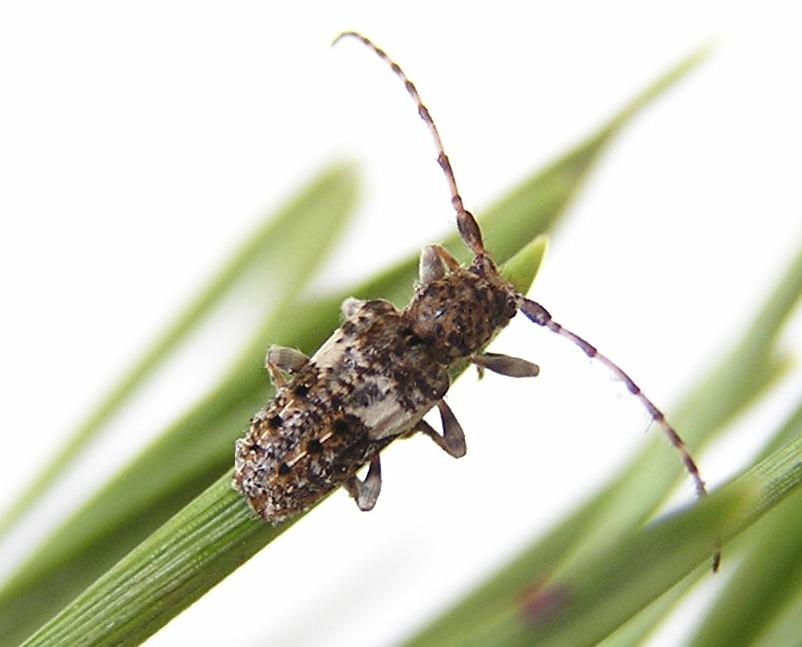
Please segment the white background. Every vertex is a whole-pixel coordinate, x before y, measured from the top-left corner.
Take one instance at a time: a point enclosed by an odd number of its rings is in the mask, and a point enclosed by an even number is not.
[[[590,339],[631,373],[653,400],[668,408],[735,337],[802,242],[800,43],[792,2],[572,2],[554,3],[404,3],[402,10],[376,8],[377,3],[91,3],[4,2],[0,8],[0,265],[3,427],[0,454],[0,507],[7,505],[93,402],[260,217],[326,163],[345,157],[357,160],[365,175],[358,223],[317,284],[345,285],[438,237],[452,226],[447,194],[425,129],[395,77],[355,41],[329,49],[331,38],[344,29],[361,29],[388,50],[415,80],[440,127],[468,206],[476,212],[585,135],[664,69],[713,37],[718,46],[706,64],[630,126],[607,152],[553,243],[533,293],[558,320]],[[626,459],[648,431],[648,419],[625,391],[568,344],[530,325],[515,323],[494,348],[536,360],[543,370],[535,382],[466,376],[453,390],[449,400],[468,434],[469,456],[454,462],[423,438],[397,445],[385,454],[383,494],[374,513],[361,515],[344,494],[335,496],[151,639],[148,645],[383,645],[393,643],[568,510]],[[3,571],[132,453],[216,376],[226,334],[186,357],[180,378],[166,381],[104,437],[1,549]],[[735,472],[799,397],[797,372],[776,398],[738,427],[736,441],[701,456],[704,475],[713,486]],[[799,321],[784,343],[799,352]],[[677,644],[677,630],[669,629],[654,644]],[[701,601],[685,608],[686,630]],[[688,484],[680,500],[692,500]]]

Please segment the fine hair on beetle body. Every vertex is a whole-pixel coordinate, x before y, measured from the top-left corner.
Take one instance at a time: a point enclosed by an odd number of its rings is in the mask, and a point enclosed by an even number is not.
[[[360,33],[346,32],[334,39],[353,38],[368,46],[400,78],[432,136],[437,153],[437,161],[447,180],[460,236],[475,258],[465,268],[440,245],[429,245],[421,252],[418,281],[412,301],[401,311],[388,301],[348,299],[341,306],[344,322],[311,357],[286,347],[270,347],[265,363],[277,395],[253,417],[247,434],[236,443],[234,487],[244,495],[254,512],[275,524],[306,510],[339,485],[345,488],[362,511],[374,508],[382,486],[380,451],[395,439],[421,433],[430,437],[439,447],[457,459],[467,452],[462,427],[444,399],[450,385],[449,367],[466,360],[479,368],[512,377],[536,377],[538,366],[522,358],[484,352],[483,348],[519,311],[531,321],[573,342],[589,357],[603,364],[637,398],[677,451],[701,498],[707,493],[698,468],[678,433],[629,375],[587,341],[554,321],[546,308],[522,295],[500,276],[483,243],[481,231],[473,215],[465,209],[450,162],[436,126],[413,83],[389,56]],[[439,410],[442,433],[422,419],[433,407]],[[370,465],[364,480],[355,474],[365,464]],[[715,548],[714,570],[718,567],[720,552]]]

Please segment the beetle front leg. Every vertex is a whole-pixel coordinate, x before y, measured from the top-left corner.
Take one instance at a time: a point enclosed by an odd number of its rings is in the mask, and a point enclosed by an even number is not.
[[[453,457],[459,458],[465,455],[467,450],[465,436],[460,424],[444,400],[440,400],[437,404],[440,415],[444,433],[440,434],[422,419],[415,428],[415,430],[425,434],[431,438],[440,448]]]
[[[307,363],[309,359],[305,354],[293,348],[278,346],[270,346],[265,359],[265,367],[269,374],[273,386],[277,389],[286,385],[288,383],[283,373],[293,374],[301,370]]]
[[[419,262],[419,273],[418,280],[421,285],[425,285],[445,277],[449,272],[459,268],[459,263],[446,249],[439,245],[428,245],[422,250]]]
[[[538,365],[523,359],[505,355],[493,353],[484,353],[469,357],[469,361],[475,365],[480,372],[480,378],[482,375],[482,369],[486,369],[496,373],[510,377],[533,377],[539,375],[539,369]]]
[[[360,510],[367,511],[373,509],[379,496],[381,489],[381,468],[379,455],[377,454],[371,458],[368,473],[364,480],[360,480],[357,476],[350,477],[344,484],[344,487],[350,495],[356,502]]]
[[[364,300],[359,299],[352,297],[348,297],[341,303],[341,313],[344,319],[349,319],[353,315],[365,304]]]

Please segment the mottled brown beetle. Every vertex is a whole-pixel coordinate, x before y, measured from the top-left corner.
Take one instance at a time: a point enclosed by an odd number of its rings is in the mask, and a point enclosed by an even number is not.
[[[700,497],[707,494],[697,466],[678,434],[655,405],[623,370],[582,338],[553,321],[546,308],[520,294],[500,277],[483,244],[480,229],[472,214],[465,209],[437,128],[413,84],[387,54],[358,32],[344,32],[334,42],[348,36],[360,40],[386,62],[405,85],[435,142],[438,162],[447,178],[460,236],[475,258],[465,269],[441,245],[427,245],[420,257],[419,281],[412,301],[401,311],[385,300],[360,301],[349,297],[342,305],[343,323],[311,358],[291,348],[270,347],[265,365],[277,392],[273,400],[253,417],[247,435],[236,443],[234,487],[243,494],[255,512],[275,524],[307,509],[336,487],[344,486],[362,511],[373,509],[381,489],[380,451],[395,439],[420,432],[428,436],[447,453],[458,458],[466,453],[465,437],[458,421],[443,399],[450,386],[448,370],[453,363],[466,360],[483,369],[514,377],[537,376],[538,366],[524,359],[482,352],[484,345],[520,311],[535,323],[571,340],[589,356],[605,365],[642,404],[679,453]],[[434,407],[438,407],[444,433],[440,434],[421,418]],[[370,466],[364,481],[355,474],[367,462]],[[716,550],[714,570],[720,557]]]

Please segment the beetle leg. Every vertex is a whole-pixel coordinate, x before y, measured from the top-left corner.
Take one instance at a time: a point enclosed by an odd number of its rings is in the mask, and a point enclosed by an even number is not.
[[[348,297],[342,302],[341,307],[341,312],[344,319],[348,319],[358,310],[364,305],[365,301],[352,297]]]
[[[419,262],[419,284],[424,285],[445,277],[448,272],[459,268],[459,263],[449,252],[439,245],[428,245],[422,250]]]
[[[306,355],[299,351],[288,347],[276,346],[270,346],[265,359],[265,366],[270,376],[272,384],[277,389],[286,385],[287,381],[283,373],[293,374],[301,370],[307,363],[309,359]]]
[[[459,423],[453,413],[444,400],[440,400],[437,405],[441,418],[443,429],[443,433],[441,434],[434,430],[428,423],[423,420],[419,422],[415,429],[430,437],[440,448],[453,457],[459,458],[465,455],[466,451],[466,443],[464,433]]]
[[[371,458],[368,473],[364,480],[360,480],[357,476],[350,477],[343,485],[352,498],[354,498],[360,510],[365,511],[371,510],[375,505],[381,490],[381,472],[380,459],[378,453]]]
[[[494,353],[483,353],[485,354],[475,355],[469,358],[470,362],[476,365],[479,370],[483,368],[510,377],[533,377],[538,375],[539,371],[539,367],[535,364],[523,359]]]

